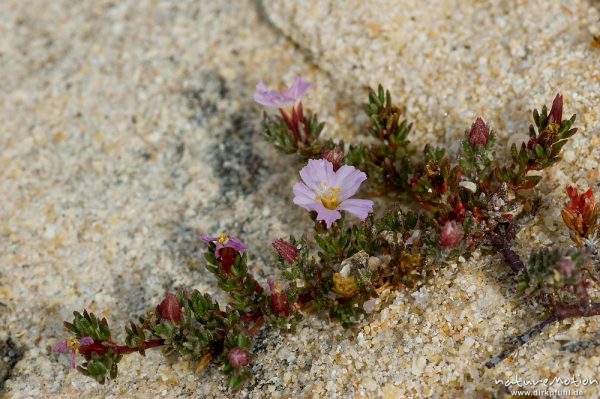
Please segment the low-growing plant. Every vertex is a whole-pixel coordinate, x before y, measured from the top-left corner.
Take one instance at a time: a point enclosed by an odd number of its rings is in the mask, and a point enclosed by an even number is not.
[[[512,248],[514,238],[525,222],[535,218],[538,202],[530,193],[543,177],[538,173],[559,161],[562,148],[575,132],[575,116],[563,119],[563,97],[557,94],[550,109],[534,110],[527,143],[513,144],[507,161],[497,155],[496,134],[480,116],[466,131],[457,156],[451,157],[443,148],[426,145],[419,154],[409,140],[414,125],[401,118],[400,107],[394,104],[389,90],[370,90],[364,109],[371,122],[364,132],[375,139],[369,144],[343,143],[320,137],[325,125],[303,107],[302,99],[313,85],[297,77],[291,87],[282,91],[269,90],[262,82],[256,87],[255,102],[278,110],[278,114],[264,114],[263,125],[264,137],[283,153],[295,156],[303,166],[300,171],[301,181],[293,185],[294,203],[309,212],[313,228],[301,237],[277,238],[273,243],[282,282],[269,277],[267,288],[260,285],[247,268],[249,250],[238,238],[225,233],[200,239],[207,242],[206,267],[215,277],[218,285],[231,299],[224,308],[209,295],[195,290],[167,293],[163,301],[143,318],[129,323],[124,344],[116,344],[107,321],[84,310],[64,325],[74,336],[56,346],[57,351],[71,353],[73,368],[78,354],[86,360],[77,369],[101,383],[117,377],[119,361],[127,354],[162,346],[165,352],[198,361],[198,371],[210,363],[221,365],[232,390],[239,389],[250,376],[253,341],[265,323],[285,332],[291,332],[309,308],[336,319],[348,328],[373,310],[373,303],[384,288],[413,290],[427,283],[428,277],[456,257],[468,257],[474,249],[501,253],[515,276],[515,282],[525,300],[533,299],[547,307],[550,316],[525,334],[511,340],[509,346],[486,366],[493,367],[549,324],[560,319],[600,314],[600,304],[592,301],[588,288],[597,281],[598,254],[596,247],[598,209],[591,190],[580,195],[575,187],[566,188],[570,199],[561,213],[574,241],[574,248],[540,248],[525,265]],[[372,199],[354,198],[362,187],[362,197],[380,197],[377,208]]]

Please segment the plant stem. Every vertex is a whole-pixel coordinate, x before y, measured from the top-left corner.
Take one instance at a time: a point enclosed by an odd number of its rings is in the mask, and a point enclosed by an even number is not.
[[[505,262],[509,265],[513,272],[517,273],[524,269],[524,264],[517,253],[511,248],[511,241],[505,237],[499,235],[492,238],[491,241],[492,245],[501,252],[504,258]]]
[[[600,303],[593,303],[585,304],[570,305],[556,305],[552,313],[547,319],[533,327],[523,334],[512,339],[512,345],[491,360],[486,363],[486,368],[494,368],[496,365],[509,356],[520,347],[527,343],[532,338],[537,335],[547,326],[554,322],[569,318],[582,317],[588,317],[600,315]]]
[[[487,368],[493,368],[499,363],[511,355],[515,351],[530,340],[536,335],[540,333],[546,326],[559,319],[553,314],[542,322],[536,325],[530,329],[525,333],[512,339],[512,345],[508,348],[492,359],[485,364]]]
[[[107,342],[95,342],[89,345],[82,346],[78,349],[80,354],[87,358],[94,352],[100,355],[102,355],[110,349],[114,353],[120,355],[131,353],[139,351],[139,348],[132,348],[125,345],[117,345],[113,343]],[[148,349],[156,347],[163,346],[165,343],[163,339],[156,339],[143,342],[141,349]]]

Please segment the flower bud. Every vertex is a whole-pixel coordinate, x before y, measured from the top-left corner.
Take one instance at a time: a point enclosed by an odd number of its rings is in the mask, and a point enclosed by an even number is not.
[[[457,247],[461,243],[463,236],[463,232],[461,226],[457,222],[453,220],[454,221],[447,221],[442,228],[440,238],[440,243],[444,249],[451,249]]]
[[[275,248],[277,252],[285,261],[289,263],[293,263],[297,260],[300,253],[299,249],[290,243],[281,239],[278,239],[272,243],[273,247]]]
[[[282,288],[280,284],[276,283],[273,278],[269,278],[268,282],[271,292],[270,301],[271,309],[273,313],[279,316],[289,317],[291,313],[291,308],[284,288]]]
[[[549,115],[549,119],[550,123],[554,123],[560,125],[562,118],[563,103],[563,99],[562,94],[558,93],[555,98],[553,102],[551,110]]]
[[[227,357],[232,367],[237,368],[243,367],[248,365],[250,361],[250,353],[246,350],[236,347],[234,347],[228,352]]]
[[[160,304],[158,307],[158,312],[162,319],[172,321],[173,323],[178,324],[181,322],[182,314],[182,310],[179,301],[176,296],[170,293],[167,293],[164,300]]]
[[[326,149],[323,153],[322,158],[332,163],[334,171],[337,171],[342,165],[343,160],[345,155],[343,150],[337,145],[332,149]]]
[[[489,128],[481,117],[478,117],[472,126],[469,135],[469,140],[472,146],[484,146],[488,143],[490,134]]]
[[[234,248],[225,247],[219,250],[220,260],[219,258],[220,264],[220,268],[227,274],[231,273],[232,266],[236,257],[238,253]]]

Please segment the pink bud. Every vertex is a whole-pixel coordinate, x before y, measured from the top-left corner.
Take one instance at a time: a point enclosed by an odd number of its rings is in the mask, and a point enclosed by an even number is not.
[[[559,93],[558,93],[553,101],[552,107],[549,115],[550,123],[553,123],[560,124],[562,120],[563,100],[563,96]]]
[[[159,314],[160,314],[162,319],[171,321],[176,324],[180,324],[182,316],[182,311],[181,306],[176,296],[170,293],[167,293],[164,300],[162,301],[158,307]]]
[[[469,138],[471,145],[475,146],[478,145],[483,146],[487,144],[489,139],[490,133],[489,128],[481,117],[477,117],[476,121],[473,124],[470,131]]]
[[[277,252],[286,262],[290,263],[294,263],[297,259],[299,255],[300,251],[296,247],[290,243],[281,239],[278,239],[272,243],[273,247],[275,248]]]
[[[440,242],[443,248],[448,249],[454,248],[459,245],[463,238],[463,234],[461,226],[454,220],[446,222],[442,229],[440,237]]]
[[[292,310],[286,295],[285,289],[280,286],[280,284],[276,283],[271,276],[268,280],[268,284],[270,288],[271,293],[270,300],[271,309],[273,313],[279,316],[289,317]]]
[[[322,158],[332,163],[334,171],[337,171],[341,166],[345,155],[343,150],[337,145],[332,149],[328,149],[323,152]]]
[[[564,257],[559,260],[555,266],[556,269],[563,277],[568,278],[572,277],[575,271],[575,264],[570,257]]]
[[[232,367],[237,368],[243,367],[249,364],[250,360],[250,353],[246,350],[236,347],[230,350],[227,355],[229,361]]]

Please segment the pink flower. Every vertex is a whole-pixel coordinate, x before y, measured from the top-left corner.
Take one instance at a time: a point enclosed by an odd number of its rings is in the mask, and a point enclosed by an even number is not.
[[[308,210],[317,212],[317,220],[325,222],[328,229],[337,220],[341,218],[340,210],[346,211],[363,220],[373,211],[373,201],[360,199],[350,199],[358,190],[360,186],[367,178],[365,173],[351,166],[343,165],[335,172],[331,162],[323,159],[310,161],[299,173],[304,183],[297,183],[292,187],[295,195],[294,203]]]
[[[93,344],[94,342],[93,338],[87,336],[79,339],[72,337],[64,341],[57,344],[54,349],[55,352],[64,353],[70,352],[71,356],[71,367],[74,368],[76,367],[76,356],[79,352],[80,346],[85,346]]]
[[[254,96],[254,100],[259,104],[270,107],[281,108],[290,104],[294,104],[302,99],[307,92],[314,86],[300,77],[296,77],[292,86],[285,90],[269,90],[261,80],[257,85]]]
[[[448,249],[454,248],[459,245],[462,240],[463,236],[463,232],[461,227],[455,220],[446,222],[442,228],[440,238],[440,242],[443,248]]]
[[[216,243],[215,255],[217,259],[221,259],[221,250],[225,248],[230,248],[240,253],[246,252],[247,248],[241,241],[234,237],[228,235],[224,233],[220,233],[217,237],[206,236],[202,236],[199,238],[203,241]]]

